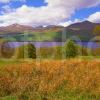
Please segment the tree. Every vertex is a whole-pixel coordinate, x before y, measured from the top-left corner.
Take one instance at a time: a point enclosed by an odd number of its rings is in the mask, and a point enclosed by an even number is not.
[[[36,49],[34,45],[30,43],[29,45],[28,43],[28,57],[31,58],[35,59],[36,57]]]
[[[20,58],[30,58],[35,59],[36,57],[36,49],[34,45],[30,43],[29,44],[20,46],[19,48],[18,55],[17,57]]]
[[[77,56],[78,52],[77,46],[75,44],[72,40],[70,40],[66,43],[65,47],[66,51],[66,58],[73,58]]]

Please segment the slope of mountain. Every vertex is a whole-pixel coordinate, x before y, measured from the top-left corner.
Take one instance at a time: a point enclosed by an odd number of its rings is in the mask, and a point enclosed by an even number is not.
[[[94,23],[87,21],[83,21],[85,22],[76,23],[64,28],[63,26],[59,26],[51,25],[44,27],[42,26],[34,27],[23,25],[15,24],[8,26],[4,27],[0,27],[0,38],[6,38],[4,37],[8,38],[9,35],[10,39],[9,39],[10,41],[11,37],[13,37],[17,39],[19,42],[21,38],[22,40],[21,41],[23,40],[24,41],[22,38],[24,37],[22,36],[25,36],[27,32],[28,38],[27,36],[27,40],[25,37],[25,41],[32,40],[35,41],[65,41],[67,40],[62,40],[62,34],[64,34],[63,31],[63,29],[65,29],[66,39],[71,37],[74,36],[78,37],[79,38],[83,41],[88,41],[96,36],[97,36],[97,34],[95,34],[96,30],[99,32],[98,30],[100,30],[100,23]],[[95,27],[99,26],[98,27],[98,28]],[[99,34],[98,35],[98,36],[100,36]]]
[[[16,24],[13,24],[5,27],[1,27],[0,29],[0,33],[4,33],[2,34],[7,33],[20,33],[26,31],[32,31],[34,29],[30,26],[28,26]]]
[[[99,23],[94,23],[87,21],[83,21],[85,22],[81,22],[73,24],[69,26],[68,27],[68,28],[73,29],[74,28],[83,29],[87,30],[86,29],[88,30],[92,30],[96,25],[100,25]]]
[[[70,36],[76,36],[83,41],[89,41],[95,37],[96,36],[98,36],[94,33],[97,32],[95,30],[97,26],[98,26],[100,30],[100,23],[94,23],[87,21],[83,21],[85,22],[76,23],[71,25],[66,28],[67,33],[67,37]],[[100,34],[97,35],[100,36]]]
[[[29,26],[16,24],[14,24],[4,27],[0,27],[0,33],[6,34],[4,33],[8,34],[6,33],[17,33],[30,32],[39,32],[52,31],[56,31],[61,29],[63,27],[61,26],[51,26],[53,27],[49,26],[45,27],[41,26],[37,27],[33,27]]]

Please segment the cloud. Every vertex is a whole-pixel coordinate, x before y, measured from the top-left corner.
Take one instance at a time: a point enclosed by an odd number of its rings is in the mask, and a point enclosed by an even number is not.
[[[26,5],[20,6],[22,7],[15,9],[17,10],[12,10],[12,12],[7,12],[2,15],[0,15],[0,26],[4,26],[9,25],[15,23],[27,25],[37,26],[39,25],[43,25],[58,24],[62,22],[67,19],[69,19],[72,15],[73,13],[74,15],[75,11],[80,9],[94,6],[98,5],[100,0],[70,0],[70,2],[69,2],[66,0],[45,0],[46,4],[47,2],[48,4],[47,6],[37,7],[39,8],[31,7],[30,7]]]
[[[82,22],[82,20],[76,19],[73,21],[69,20],[65,22],[60,23],[58,24],[65,27],[70,25],[74,23],[81,22]]]
[[[94,22],[100,23],[100,12],[97,12],[91,15],[87,18],[89,21]]]

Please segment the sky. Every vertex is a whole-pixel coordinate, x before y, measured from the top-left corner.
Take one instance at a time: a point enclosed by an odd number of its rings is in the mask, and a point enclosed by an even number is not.
[[[58,25],[60,25],[67,26],[73,23],[80,22],[86,20],[97,23],[100,23],[100,0],[0,0],[0,26],[6,26],[17,23],[18,24],[24,25],[37,26]]]

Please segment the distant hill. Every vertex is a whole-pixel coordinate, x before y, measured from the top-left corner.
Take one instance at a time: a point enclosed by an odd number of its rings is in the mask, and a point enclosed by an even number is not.
[[[41,26],[35,27],[23,25],[15,24],[10,25],[5,27],[0,27],[0,33],[4,33],[2,34],[9,33],[17,33],[30,32],[41,32],[50,31],[48,30],[52,31],[56,31],[64,27],[62,26],[52,26],[52,25],[45,27]]]
[[[79,37],[82,41],[88,41],[92,39],[96,36],[98,36],[95,34],[97,25],[100,30],[100,23],[94,23],[87,21],[83,21],[85,22],[76,23],[71,25],[67,27],[66,26],[67,36],[75,36]],[[100,34],[98,34],[99,37],[100,35]]]
[[[64,34],[63,31],[63,29],[65,29],[66,39],[71,37],[72,36],[76,36],[82,40],[83,41],[88,41],[96,36],[100,36],[99,32],[100,30],[100,23],[94,23],[87,21],[83,21],[85,22],[81,22],[70,25],[67,27],[59,26],[51,25],[44,27],[43,26],[33,27],[25,25],[14,24],[4,27],[0,27],[0,38],[6,38],[10,37],[10,38],[12,37],[13,39],[13,37],[17,39],[19,42],[21,38],[22,39],[25,34],[27,34],[29,38],[24,40],[28,41],[27,40],[29,39],[35,41],[65,41],[67,40],[62,40],[62,34]],[[96,31],[96,35],[95,33]],[[98,31],[98,35],[97,33]]]
[[[100,23],[93,23],[88,21],[84,21],[82,22],[76,23],[69,26],[67,28],[73,29],[74,28],[80,29],[84,29],[87,30],[85,29],[90,30],[88,29],[92,30],[96,25],[100,25]]]

